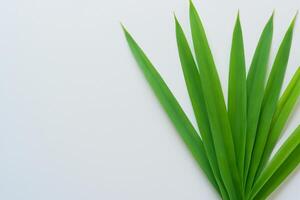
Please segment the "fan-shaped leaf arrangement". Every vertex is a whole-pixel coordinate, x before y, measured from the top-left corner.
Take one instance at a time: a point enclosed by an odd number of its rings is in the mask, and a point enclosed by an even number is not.
[[[264,28],[258,43],[247,76],[246,71],[242,30],[239,17],[237,18],[233,34],[230,58],[228,92],[228,103],[226,107],[221,85],[212,54],[206,36],[205,31],[194,5],[190,1],[190,22],[195,59],[180,25],[175,16],[176,34],[179,56],[186,85],[200,133],[195,129],[164,81],[144,53],[124,27],[125,35],[130,48],[139,66],[166,112],[198,164],[203,171],[222,199],[228,200],[255,199],[265,199],[278,187],[297,166],[300,161],[300,127],[299,125],[272,158],[271,154],[276,144],[279,139],[300,94],[300,69],[299,67],[281,97],[280,94],[288,61],[292,40],[294,26],[296,17],[292,21],[282,41],[272,66],[271,72],[267,79],[267,69],[273,33],[273,14]]]

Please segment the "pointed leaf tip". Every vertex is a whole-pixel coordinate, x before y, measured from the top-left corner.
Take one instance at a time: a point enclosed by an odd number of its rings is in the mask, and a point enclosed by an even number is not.
[[[195,10],[195,7],[192,1],[193,0],[189,0],[189,7],[191,11],[191,9]]]
[[[239,9],[237,15],[236,20],[236,24],[240,24],[240,13]]]
[[[128,33],[128,32],[122,22],[120,22],[120,25],[121,27],[124,32],[124,33]]]
[[[294,25],[296,21],[298,16],[299,10],[297,10],[295,15],[292,21],[291,25],[294,26]]]
[[[270,22],[271,20],[273,24],[273,22],[275,14],[275,10],[274,9],[270,18]]]
[[[272,14],[269,19],[267,23],[267,24],[273,28],[273,24],[274,20],[275,10],[273,10]]]
[[[173,15],[176,25],[179,24],[178,20],[175,13],[173,11]]]
[[[273,23],[275,14],[275,9],[273,9],[272,13],[267,23],[268,24],[272,24],[273,27]]]

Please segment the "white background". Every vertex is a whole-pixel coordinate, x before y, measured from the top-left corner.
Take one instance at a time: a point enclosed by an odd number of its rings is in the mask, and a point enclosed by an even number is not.
[[[192,158],[158,103],[135,63],[127,47],[119,22],[122,21],[140,44],[161,73],[193,122],[192,111],[183,80],[176,48],[173,14],[175,12],[186,31],[190,42],[188,18],[188,0],[182,0],[18,0],[2,1],[0,5],[0,94],[1,98],[0,127],[0,200],[147,200],[218,199],[214,191]],[[300,6],[299,0],[195,0],[195,4],[203,20],[225,92],[227,91],[228,61],[232,30],[238,9],[240,9],[248,66],[261,31],[274,8],[276,12],[272,60],[287,27],[296,11]],[[271,199],[298,199],[300,182],[299,170],[273,195]],[[294,40],[284,86],[300,64],[300,24],[298,20],[296,27]],[[287,136],[299,123],[300,106],[297,106],[296,112],[291,119],[285,131]]]

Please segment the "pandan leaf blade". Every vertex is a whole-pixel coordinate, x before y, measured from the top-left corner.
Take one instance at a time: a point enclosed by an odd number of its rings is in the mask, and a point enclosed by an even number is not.
[[[293,171],[299,164],[300,160],[300,125],[295,130],[284,143],[267,166],[260,175],[255,183],[253,188],[251,192],[251,199],[264,199],[268,197]]]
[[[195,159],[199,166],[204,172],[210,181],[217,191],[219,191],[219,189],[207,158],[206,152],[204,148],[203,143],[199,135],[187,117],[179,104],[174,96],[169,89],[166,84],[145,54],[125,28],[123,27],[126,39],[132,53],[137,63],[162,106],[166,112],[176,129]]]
[[[244,184],[246,184],[250,165],[253,148],[255,141],[257,128],[259,120],[260,111],[264,93],[264,87],[266,75],[267,68],[267,64],[269,59],[271,45],[273,33],[273,14],[265,26],[261,35],[253,57],[251,65],[247,77],[247,129],[246,140],[245,159],[244,168]]]
[[[265,147],[264,152],[261,159],[260,165],[258,169],[258,173],[260,173],[265,166],[270,157],[271,154],[280,137],[281,134],[287,122],[289,117],[291,114],[293,109],[298,101],[300,94],[300,67],[299,67],[280,99],[275,112],[274,116],[272,120],[271,127]]]
[[[241,182],[236,163],[236,159],[234,146],[227,111],[219,79],[205,33],[202,23],[196,10],[191,1],[190,3],[190,22],[195,53],[198,66],[201,78],[201,83],[206,86],[202,88],[205,100],[210,126],[212,130],[213,139],[220,171],[222,177],[230,199],[242,199],[242,193]]]
[[[245,60],[243,39],[242,28],[241,29],[240,19],[239,15],[238,15],[233,33],[233,37],[232,42],[230,58],[229,78],[228,89],[228,114],[232,132],[236,155],[237,160],[237,164],[241,177],[243,177],[244,166],[244,162],[246,139],[246,131],[247,123],[246,125],[247,108],[246,77]]]
[[[202,138],[209,162],[218,185],[223,199],[229,199],[228,195],[220,174],[215,151],[213,140],[211,133],[210,127],[203,95],[201,82],[199,73],[190,48],[184,33],[181,26],[175,16],[176,32],[176,36],[179,55],[186,84],[196,119]]]
[[[250,189],[257,174],[257,170],[259,166],[268,136],[269,130],[279,97],[287,66],[291,47],[292,42],[293,32],[295,22],[295,18],[294,18],[286,33],[280,46],[273,65],[268,81],[265,92],[264,97],[261,108],[261,112],[255,142],[251,159],[250,168],[247,180],[247,185]]]

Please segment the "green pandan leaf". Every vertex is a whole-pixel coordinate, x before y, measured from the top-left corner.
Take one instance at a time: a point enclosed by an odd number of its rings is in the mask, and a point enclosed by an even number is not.
[[[244,169],[244,161],[246,140],[247,116],[247,103],[246,80],[246,74],[245,63],[244,48],[242,32],[239,15],[238,15],[234,29],[231,49],[230,60],[229,78],[228,93],[228,114],[230,122],[234,143],[236,152],[237,164],[241,177],[243,177]]]
[[[228,195],[220,174],[215,152],[214,143],[209,125],[209,121],[208,119],[206,107],[202,90],[202,87],[199,73],[191,51],[183,31],[179,23],[175,17],[176,29],[176,35],[179,55],[186,84],[192,105],[197,122],[204,144],[205,150],[206,150],[208,159],[214,175],[218,184],[221,194],[224,199],[228,199]]]
[[[255,144],[253,149],[248,177],[247,180],[247,186],[252,187],[254,179],[257,174],[257,170],[259,166],[268,136],[272,119],[275,112],[276,107],[279,97],[287,65],[292,41],[294,25],[295,23],[295,17],[287,31],[281,44],[274,62],[271,73],[268,80],[261,109],[261,111],[257,133],[255,140]]]
[[[175,127],[182,138],[191,152],[193,156],[199,165],[205,173],[210,181],[219,192],[219,190],[216,181],[211,169],[201,138],[192,125],[174,96],[169,89],[164,81],[144,53],[124,27],[123,28],[124,32],[129,46],[133,55],[153,90]]]
[[[287,140],[282,146],[271,161],[263,171],[261,175],[258,178],[255,184],[251,193],[251,197],[255,199],[264,199],[272,193],[284,180],[298,165],[300,161],[300,155],[299,157],[300,149],[300,125]]]
[[[295,106],[300,95],[300,67],[299,67],[292,79],[288,85],[287,89],[284,92],[278,103],[274,116],[272,120],[271,126],[266,144],[259,168],[259,172],[261,172],[264,167],[269,159],[272,152],[277,142],[288,119],[291,114],[293,109]]]
[[[266,77],[267,65],[269,57],[272,39],[273,31],[273,15],[272,15],[265,27],[262,33],[258,44],[255,51],[247,78],[247,128],[246,145],[244,169],[244,184],[247,183],[248,173],[250,165],[252,152],[253,152],[253,148],[255,141],[257,131],[257,127],[259,122],[259,117],[261,109],[261,105],[263,100],[265,80]]]
[[[207,111],[215,147],[217,159],[218,161],[220,172],[229,195],[230,199],[241,199],[242,195],[241,180],[238,172],[234,146],[230,125],[222,91],[218,75],[211,52],[202,23],[194,6],[191,2],[190,5],[190,22],[193,41],[196,58],[201,78],[202,87]]]

